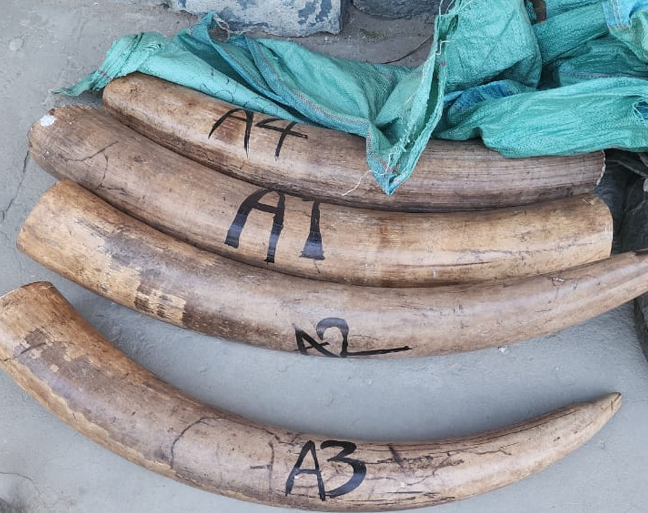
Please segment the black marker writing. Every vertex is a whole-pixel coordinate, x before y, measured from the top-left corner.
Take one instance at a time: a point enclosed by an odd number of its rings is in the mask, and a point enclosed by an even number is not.
[[[327,318],[320,321],[316,327],[316,333],[320,341],[317,341],[304,331],[296,327],[295,328],[296,341],[298,349],[302,354],[309,355],[308,351],[312,349],[327,357],[342,358],[362,356],[382,355],[392,353],[402,352],[411,350],[410,346],[390,349],[382,349],[363,351],[348,351],[349,343],[348,338],[350,330],[348,324],[344,319],[338,318]],[[339,330],[342,335],[342,347],[339,355],[335,354],[327,349],[328,342],[324,342],[324,335],[327,330],[332,328]]]
[[[244,148],[246,153],[249,157],[249,144],[254,117],[254,112],[240,108],[236,108],[229,111],[214,123],[208,136],[209,139],[214,133],[223,123],[226,119],[230,118],[246,122],[245,123]],[[238,111],[244,113],[245,117],[238,117],[235,115]]]
[[[270,124],[279,121],[286,121],[279,118],[267,118],[257,123],[256,126],[262,128],[279,132],[281,135],[275,150],[275,161],[279,158],[281,150],[287,136],[289,135],[300,138],[308,139],[308,135],[291,130],[298,124],[295,122],[289,122],[287,126],[283,128]]]
[[[323,450],[334,447],[338,447],[342,450],[336,455],[328,459],[327,462],[340,462],[348,464],[353,469],[353,475],[346,483],[328,492],[326,491],[320,466],[317,458],[316,447],[313,441],[308,441],[303,447],[295,465],[291,471],[287,479],[285,492],[286,496],[291,493],[294,485],[295,478],[300,474],[315,475],[317,479],[318,491],[320,500],[325,501],[326,497],[333,498],[347,494],[358,488],[362,483],[366,476],[366,464],[360,460],[348,458],[357,448],[356,444],[346,441],[329,440],[321,442],[320,449]],[[313,461],[313,468],[302,468],[305,458],[309,453]]]
[[[270,236],[267,254],[265,261],[268,263],[274,263],[276,251],[276,247],[282,230],[285,211],[285,198],[284,194],[280,192],[276,192],[279,198],[276,206],[269,205],[259,202],[263,197],[272,191],[264,189],[260,189],[248,197],[240,206],[226,236],[225,244],[234,248],[239,248],[240,236],[242,231],[252,210],[257,210],[268,213],[274,214],[273,224]]]
[[[322,237],[320,229],[320,202],[315,201],[312,208],[311,215],[310,232],[300,257],[316,260],[325,260],[322,241]]]
[[[266,189],[259,189],[244,200],[240,206],[226,236],[225,244],[236,249],[239,247],[241,234],[253,209],[263,212],[274,214],[273,222],[265,262],[270,263],[275,263],[276,250],[280,235],[283,229],[285,213],[285,195],[280,192],[275,192],[278,196],[277,205],[269,205],[261,202],[265,195],[274,192]],[[324,252],[320,227],[320,209],[319,202],[314,202],[311,214],[310,232],[300,257],[316,260],[324,260]]]
[[[253,126],[263,129],[279,132],[280,136],[275,149],[275,159],[276,161],[279,157],[287,136],[291,136],[303,139],[308,139],[307,135],[292,129],[299,123],[295,122],[289,122],[280,118],[272,117],[263,119],[254,125],[255,112],[240,108],[236,108],[230,110],[222,116],[213,124],[208,136],[208,140],[224,122],[229,118],[245,122],[244,147],[246,154],[249,158],[249,150],[250,138]],[[283,127],[272,124],[283,121],[287,122],[287,126]],[[245,117],[236,116],[237,113],[243,113]]]
[[[295,465],[289,475],[286,484],[285,496],[289,495],[292,491],[294,485],[294,481],[297,476],[301,474],[316,475],[320,500],[325,501],[326,493],[323,480],[316,453],[316,448],[313,441],[308,441],[302,449]],[[310,453],[314,464],[314,468],[303,469],[302,467],[305,458],[308,453]]]

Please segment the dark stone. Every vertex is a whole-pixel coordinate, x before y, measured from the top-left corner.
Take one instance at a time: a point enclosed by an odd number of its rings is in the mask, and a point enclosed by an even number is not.
[[[441,0],[353,0],[354,6],[364,12],[376,16],[391,18],[407,18],[415,16],[423,16],[426,20],[431,21],[439,12]]]
[[[170,7],[175,10],[182,10],[197,14],[203,14],[210,11],[215,11],[229,26],[232,31],[239,31],[260,30],[270,34],[282,36],[305,36],[320,32],[339,33],[342,28],[344,16],[350,0],[191,0],[166,0]]]

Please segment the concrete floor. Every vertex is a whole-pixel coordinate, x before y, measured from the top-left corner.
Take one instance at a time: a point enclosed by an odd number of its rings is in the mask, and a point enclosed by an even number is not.
[[[580,326],[546,337],[502,348],[446,357],[393,361],[330,360],[269,352],[185,332],[137,314],[102,299],[50,273],[15,250],[16,235],[29,211],[54,180],[27,158],[26,132],[51,106],[71,100],[50,95],[49,90],[68,85],[99,64],[111,41],[124,34],[150,29],[172,34],[195,20],[186,14],[173,14],[160,7],[75,0],[4,0],[0,6],[0,243],[0,295],[33,280],[51,280],[97,329],[137,361],[164,379],[200,399],[251,418],[297,430],[325,433],[334,437],[408,440],[452,437],[506,425],[576,401],[590,399],[610,391],[623,392],[625,405],[615,419],[583,448],[539,474],[509,487],[472,499],[435,508],[436,513],[566,512],[571,513],[638,513],[648,511],[648,447],[645,427],[648,423],[648,366],[636,340],[629,304]],[[244,503],[199,491],[149,472],[90,442],[54,418],[0,372],[0,498],[29,513],[54,512],[84,513],[271,512],[279,509]],[[306,43],[321,50],[362,59],[386,60],[404,54],[427,37],[427,27],[418,22],[377,23],[355,12],[347,35],[314,37]],[[363,28],[386,35],[386,39],[374,39],[359,31]],[[410,58],[410,63],[423,57],[422,51]]]

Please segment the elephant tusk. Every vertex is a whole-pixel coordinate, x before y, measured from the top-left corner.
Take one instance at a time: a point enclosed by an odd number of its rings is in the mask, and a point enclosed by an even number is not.
[[[360,285],[402,287],[420,287],[453,283],[466,283],[546,273],[609,257],[612,238],[612,218],[604,202],[591,194],[550,201],[534,205],[482,212],[428,213],[406,213],[359,209],[310,201],[264,189],[217,173],[161,147],[97,110],[78,106],[67,106],[50,112],[47,123],[36,122],[29,134],[31,153],[35,160],[57,177],[72,179],[118,208],[167,233],[209,251],[250,264],[302,277]]]
[[[111,206],[73,182],[60,182],[47,191],[28,217],[18,237],[18,247],[29,256],[54,271],[114,301],[167,322],[204,333],[276,349],[328,356],[420,356],[472,350],[497,346],[553,332],[591,318],[648,291],[648,252],[631,252],[559,272],[527,278],[429,288],[370,288],[308,280],[253,267],[201,250],[159,232]]]
[[[385,443],[346,440],[292,432],[254,422],[199,402],[165,383],[120,352],[85,322],[50,284],[40,282],[18,289],[0,298],[0,367],[49,411],[83,435],[119,455],[160,474],[201,489],[240,499],[277,506],[334,511],[380,511],[420,507],[458,500],[495,489],[532,475],[581,446],[604,426],[621,406],[621,394],[609,394],[593,402],[576,404],[535,419],[474,436],[429,442]]]
[[[264,187],[338,204],[399,211],[440,211],[485,209],[536,203],[543,200],[590,192],[601,176],[604,168],[604,152],[568,157],[541,157],[522,159],[507,159],[476,141],[463,142],[431,140],[411,177],[401,185],[393,196],[386,196],[368,173],[366,158],[366,143],[363,138],[332,130],[292,123],[224,103],[193,90],[138,73],[112,81],[105,89],[103,95],[104,108],[123,122],[160,144],[217,170]]]

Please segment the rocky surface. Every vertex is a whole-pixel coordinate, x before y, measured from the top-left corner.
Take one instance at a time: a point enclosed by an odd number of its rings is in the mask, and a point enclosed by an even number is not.
[[[432,21],[435,16],[439,13],[440,9],[441,0],[353,0],[354,6],[362,11],[372,15],[390,18],[409,18],[415,16],[422,16],[428,21]]]
[[[305,36],[320,32],[339,33],[342,29],[349,0],[185,0],[167,0],[168,5],[175,10],[182,10],[196,14],[200,14],[210,11],[215,11],[223,20],[227,22],[231,30],[238,31],[262,30],[270,34],[285,36]]]

